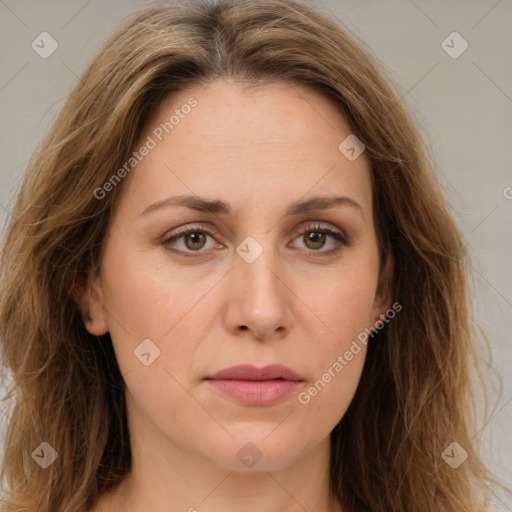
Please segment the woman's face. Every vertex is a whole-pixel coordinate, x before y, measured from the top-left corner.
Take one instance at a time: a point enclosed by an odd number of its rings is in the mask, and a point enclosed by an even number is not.
[[[379,268],[377,244],[373,221],[370,169],[364,152],[360,155],[341,144],[352,130],[329,101],[304,87],[281,84],[266,85],[245,93],[235,82],[216,81],[205,87],[190,88],[165,100],[137,144],[139,162],[124,179],[120,201],[112,217],[99,276],[89,276],[96,294],[90,294],[90,332],[99,336],[109,330],[126,387],[131,440],[145,446],[157,442],[159,456],[178,453],[196,457],[228,470],[285,468],[319,446],[326,446],[329,434],[345,413],[358,385],[366,353],[361,336],[389,306],[389,297],[376,295]],[[205,379],[224,369],[238,365],[252,365],[257,368],[273,364],[285,365],[303,379],[270,381],[274,374],[258,376],[267,382],[248,382],[249,375],[213,380]]]

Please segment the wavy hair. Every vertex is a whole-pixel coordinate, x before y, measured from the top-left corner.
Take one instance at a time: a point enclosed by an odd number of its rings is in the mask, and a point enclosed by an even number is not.
[[[472,371],[477,369],[476,332],[467,293],[468,263],[463,238],[444,200],[426,146],[415,121],[382,64],[356,35],[317,9],[293,0],[223,0],[153,4],[129,16],[92,60],[69,95],[56,120],[30,160],[6,229],[0,257],[0,337],[4,363],[13,378],[3,399],[10,405],[1,477],[5,492],[0,511],[88,512],[103,492],[114,488],[132,469],[123,381],[108,333],[98,338],[87,333],[72,293],[78,277],[100,266],[105,235],[122,186],[122,182],[99,201],[94,194],[130,156],[148,118],[168,94],[221,78],[232,78],[247,86],[283,82],[306,86],[332,100],[363,144],[371,165],[374,213],[382,268],[391,254],[395,267],[388,283],[404,310],[370,341],[359,387],[345,415],[331,432],[330,490],[350,512],[478,511],[486,504],[487,481],[495,481],[481,461],[473,442],[475,391],[472,386]],[[468,452],[468,459],[455,470],[442,459],[442,452],[455,440]],[[43,470],[30,456],[43,440],[58,452],[58,460]]]

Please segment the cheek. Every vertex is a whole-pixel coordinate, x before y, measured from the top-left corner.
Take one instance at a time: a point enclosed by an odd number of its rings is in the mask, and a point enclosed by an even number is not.
[[[318,330],[314,337],[314,350],[311,346],[303,348],[310,353],[311,383],[298,398],[299,402],[310,409],[312,417],[318,416],[328,423],[337,423],[348,407],[356,390],[364,364],[374,295],[373,280],[364,283],[361,279],[355,280],[348,279],[343,283],[323,290],[322,300],[316,304],[315,315],[321,320],[314,322]]]
[[[179,274],[181,269],[176,269],[176,276],[170,276],[168,269],[162,267],[162,259],[156,261],[152,254],[141,250],[123,249],[113,238],[103,261],[104,275],[104,307],[109,329],[121,370],[125,373],[132,370],[141,371],[144,366],[138,355],[140,343],[145,343],[140,350],[146,353],[145,346],[151,353],[150,361],[157,354],[154,365],[160,365],[164,359],[171,357],[170,351],[179,351],[186,355],[185,351],[176,345],[170,346],[169,340],[187,339],[187,351],[192,352],[198,327],[197,316],[192,324],[188,321],[189,317],[195,315],[195,307],[208,290],[210,278],[204,280],[190,279],[185,282]]]
[[[140,252],[133,252],[129,258],[121,252],[106,253],[104,262],[107,290],[105,305],[109,324],[109,328],[118,363],[133,404],[149,418],[159,418],[157,422],[164,427],[180,410],[180,419],[176,421],[178,431],[185,430],[193,423],[204,424],[204,417],[189,393],[190,382],[201,341],[208,337],[209,326],[205,309],[209,303],[208,293],[219,278],[215,276],[185,278],[178,267],[175,276],[169,276],[169,270]]]
[[[351,342],[372,325],[373,319],[375,294],[378,280],[378,263],[376,251],[361,251],[344,261],[340,268],[319,274],[313,278],[297,280],[293,291],[302,299],[308,310],[298,322],[311,329],[316,328],[316,337],[312,331],[309,336],[317,339],[317,346],[322,348],[318,352],[318,356],[325,365],[326,361],[324,355],[331,359],[334,354],[341,354],[350,348]]]
[[[369,251],[348,261],[343,270],[310,282],[307,286],[297,290],[297,295],[308,298],[306,302],[311,311],[305,313],[302,323],[309,331],[308,338],[314,340],[314,348],[305,346],[304,350],[312,356],[309,360],[312,371],[311,383],[298,398],[299,402],[309,408],[313,418],[319,415],[324,421],[337,423],[348,407],[357,388],[366,356],[369,330],[372,325],[373,307],[378,276],[378,262],[376,253]]]
[[[181,319],[185,316],[207,283],[200,279],[166,259],[164,251],[159,249],[146,250],[123,241],[131,238],[121,230],[116,237],[112,237],[105,255],[103,264],[106,278],[106,290],[105,302],[110,314],[110,326],[117,330],[121,323],[134,338],[149,337],[162,338]]]

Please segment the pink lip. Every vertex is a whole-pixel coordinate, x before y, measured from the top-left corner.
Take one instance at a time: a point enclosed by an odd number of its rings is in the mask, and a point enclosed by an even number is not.
[[[240,365],[225,369],[205,378],[210,386],[236,400],[247,405],[270,405],[277,402],[297,389],[305,381],[300,375],[285,366],[279,365],[269,365],[262,368],[257,368],[251,365]]]

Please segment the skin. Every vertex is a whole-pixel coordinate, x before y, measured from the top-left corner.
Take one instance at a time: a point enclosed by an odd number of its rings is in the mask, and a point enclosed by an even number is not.
[[[215,391],[202,379],[231,365],[282,363],[302,375],[306,381],[298,391],[305,391],[327,371],[365,328],[369,328],[390,306],[389,292],[376,293],[379,272],[378,249],[373,221],[370,168],[365,154],[350,162],[337,147],[352,130],[328,99],[299,85],[271,84],[246,92],[234,81],[216,80],[207,86],[195,87],[166,98],[141,135],[139,147],[158,125],[193,97],[199,104],[123,179],[123,193],[109,225],[100,272],[89,275],[89,289],[78,301],[91,318],[85,326],[94,336],[110,332],[119,365],[125,379],[133,470],[115,492],[102,495],[94,512],[151,510],[155,512],[243,510],[247,512],[343,511],[328,491],[330,433],[348,408],[358,385],[366,353],[365,347],[307,404],[300,403],[296,392],[272,406],[247,406]],[[203,213],[182,206],[161,208],[139,216],[148,205],[181,193],[230,203],[233,215]],[[362,210],[347,204],[285,217],[289,204],[313,196],[349,196]],[[344,232],[349,239],[337,254],[321,255],[339,244],[330,234],[318,243],[300,233],[317,225]],[[160,356],[147,366],[134,356],[134,349],[147,337],[160,349]],[[214,236],[181,237],[166,245],[160,239],[182,225],[213,231]],[[235,249],[249,235],[264,249],[254,262],[248,264]],[[261,459],[251,468],[242,465],[236,454],[249,441],[261,452]],[[171,252],[171,248],[194,255],[190,259]]]

